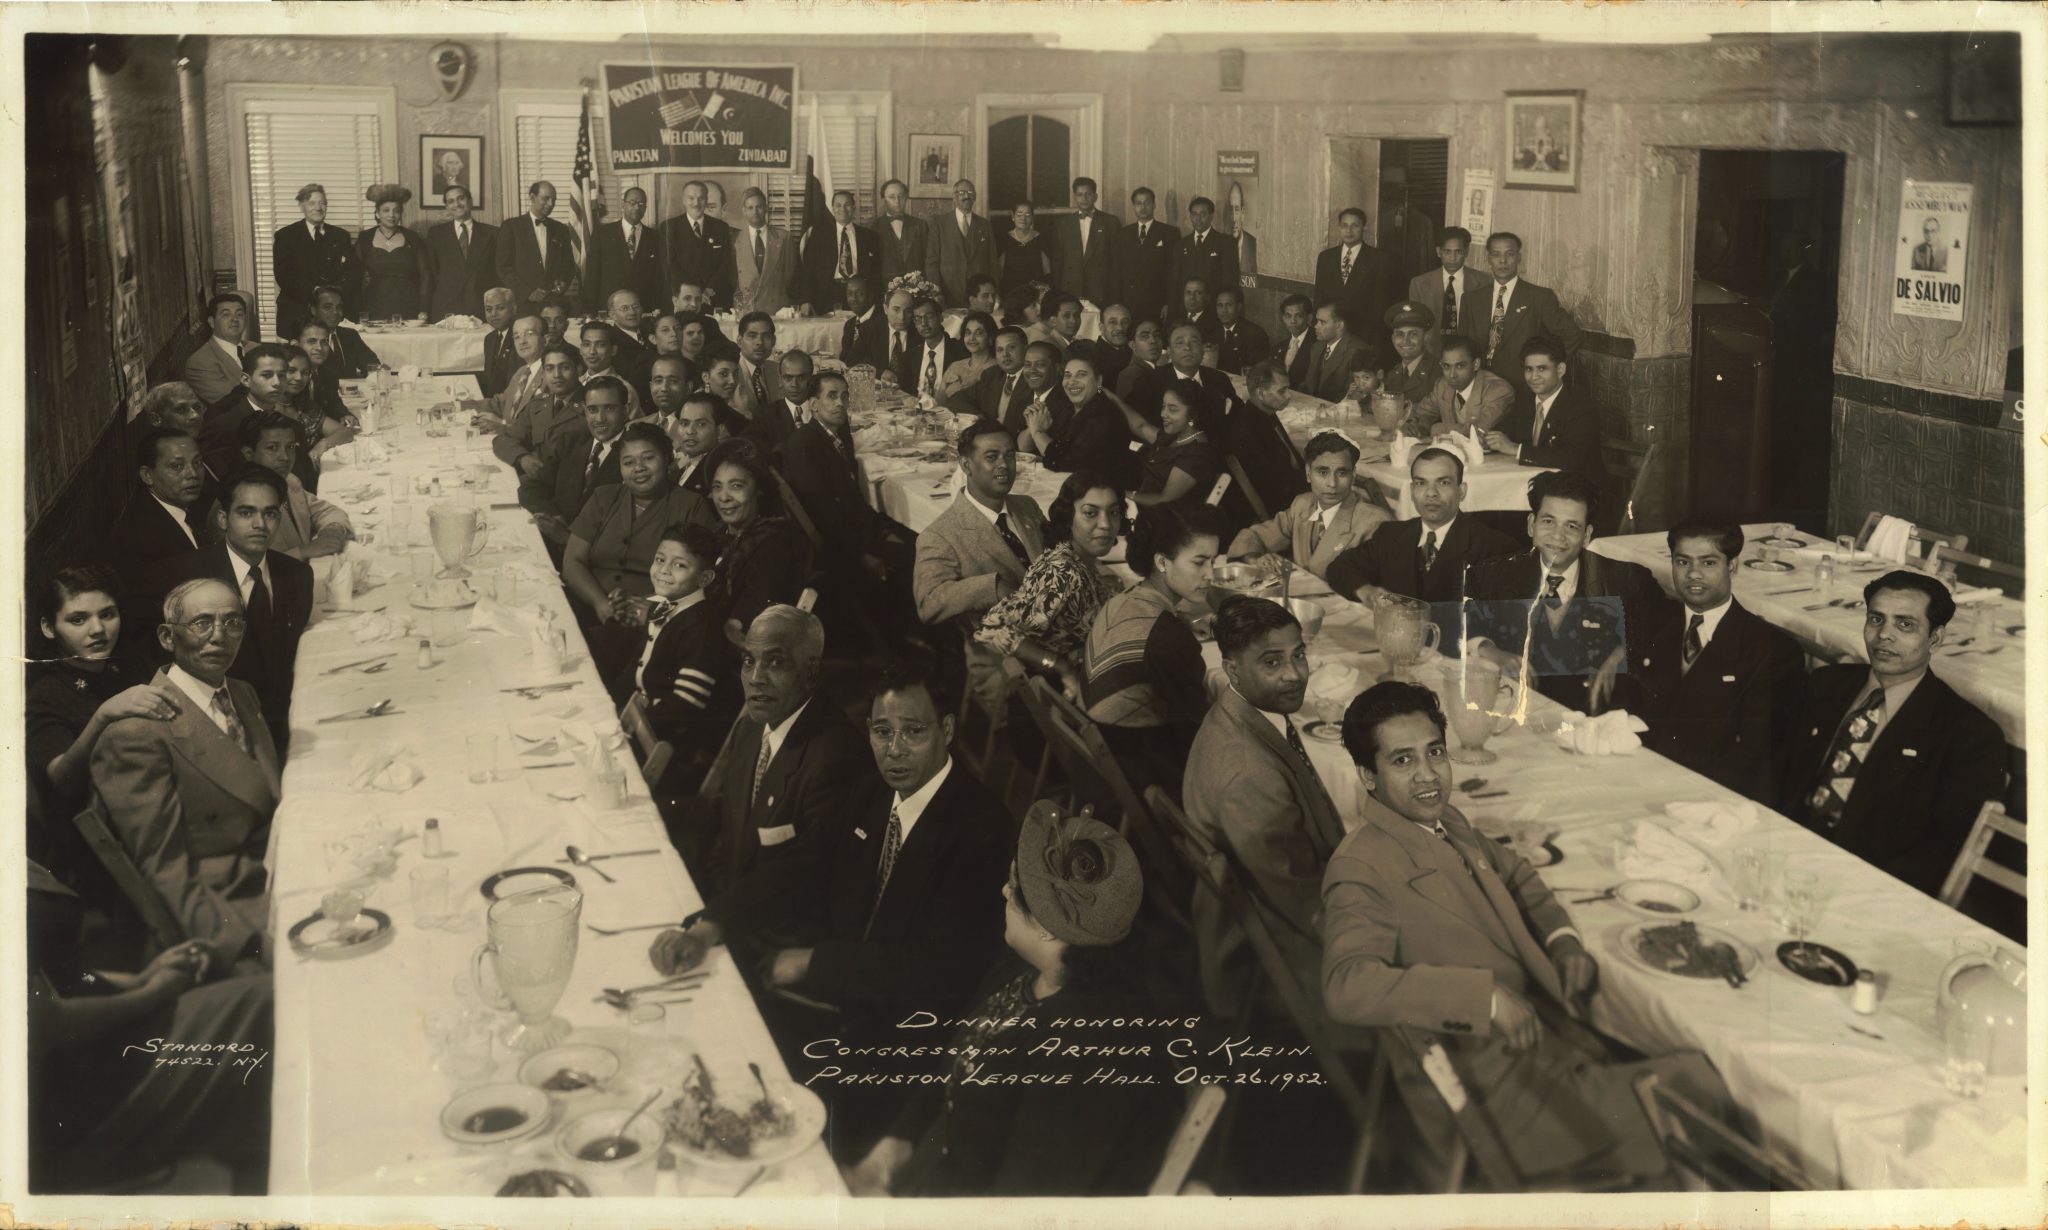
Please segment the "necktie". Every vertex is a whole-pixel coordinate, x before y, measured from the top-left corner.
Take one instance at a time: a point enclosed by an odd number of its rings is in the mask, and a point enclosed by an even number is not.
[[[837,276],[841,281],[852,276],[852,245],[849,229],[842,227],[840,231],[840,243]]]
[[[691,224],[694,236],[700,241],[703,237],[703,233],[702,218],[692,219]]]
[[[225,734],[246,753],[253,755],[247,732],[237,717],[228,689],[224,686],[215,691],[212,697],[211,707],[221,716]]]
[[[1444,315],[1442,330],[1447,333],[1457,331],[1457,278],[1453,276],[1446,279],[1444,297]]]
[[[637,253],[637,226],[627,226],[627,243],[629,259],[636,257]]]
[[[756,229],[753,236],[753,258],[757,272],[761,270],[765,261],[765,247],[763,231]]]
[[[847,460],[847,450],[845,442],[838,433],[828,431],[828,435],[842,460]]]
[[[902,842],[902,829],[898,808],[892,805],[877,873],[873,903],[864,936],[871,930],[899,854]]]
[[[772,758],[772,749],[764,729],[760,751],[754,770],[750,789],[749,800],[750,809],[758,797],[762,783]]]
[[[323,238],[324,230],[322,226],[316,225],[313,233],[317,244]]]
[[[1421,549],[1421,570],[1425,575],[1431,570],[1438,555],[1437,532],[1434,528],[1430,528],[1426,532]]]
[[[1454,413],[1457,422],[1461,424],[1467,423],[1465,410],[1467,397],[1466,393],[1459,391],[1454,393]]]
[[[1855,776],[1877,734],[1878,722],[1885,706],[1882,687],[1874,690],[1862,706],[1850,714],[1837,734],[1820,771],[1820,781],[1809,797],[1809,808],[1831,828],[1838,824],[1855,784]]]
[[[591,486],[603,459],[605,447],[603,443],[596,443],[593,447],[584,475],[584,485],[586,489]]]
[[[1353,249],[1347,244],[1342,251],[1340,263],[1340,281],[1348,283],[1353,265]]]
[[[1548,405],[1538,401],[1531,432],[1531,442],[1540,446],[1543,441],[1543,430],[1547,420]]]
[[[904,352],[904,338],[901,331],[892,331],[892,341],[891,362],[892,368],[900,360]]]
[[[1141,245],[1147,241],[1149,233],[1149,223],[1141,223],[1139,227],[1139,236]]]
[[[271,597],[260,566],[249,570],[250,588],[246,605],[248,618],[253,622],[267,621],[271,615]]]
[[[1020,563],[1029,565],[1029,557],[1027,548],[1011,527],[1006,510],[998,513],[994,523],[998,534]]]
[[[764,406],[767,399],[766,392],[761,370],[757,366],[754,370],[751,384],[756,406]]]
[[[461,249],[466,257],[470,250],[469,226],[465,223],[458,227],[458,235]]]
[[[963,239],[968,237],[969,233],[969,216],[964,214],[957,215],[959,228]]]
[[[1546,586],[1542,601],[1544,606],[1554,612],[1559,610],[1562,606],[1563,601],[1561,596],[1560,589],[1564,576],[1558,573],[1547,573],[1545,582]]]
[[[891,219],[890,222],[893,234],[900,241],[903,236],[904,223],[900,216]]]
[[[1017,373],[1011,373],[1005,380],[1000,403],[1000,408],[1006,411],[1010,401],[1014,395],[1015,388],[1019,377]]]
[[[923,377],[920,383],[920,392],[927,394],[931,394],[935,392],[937,380],[937,352],[927,345],[926,352],[926,360]]]
[[[1492,316],[1487,357],[1492,358],[1499,342],[1501,325],[1505,315],[1507,291],[1505,284],[1497,284],[1497,294]]]
[[[1703,623],[1703,616],[1695,612],[1690,618],[1684,639],[1682,664],[1684,670],[1689,670],[1703,649],[1703,643],[1700,634]]]
[[[1309,521],[1309,550],[1312,555],[1318,548],[1327,528],[1323,512],[1319,513]]]
[[[1309,770],[1313,778],[1315,775],[1314,766],[1294,724],[1283,717],[1287,741],[1294,752]]]
[[[801,427],[809,421],[809,417],[800,403],[786,402],[793,421],[797,427]]]
[[[658,600],[650,607],[647,617],[647,621],[650,627],[659,627],[670,619],[676,612],[677,604],[669,599]]]

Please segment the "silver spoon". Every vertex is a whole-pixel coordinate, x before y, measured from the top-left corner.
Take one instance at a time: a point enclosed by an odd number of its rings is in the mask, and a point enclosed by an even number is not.
[[[657,1087],[620,1126],[613,1135],[605,1139],[593,1155],[588,1152],[588,1147],[578,1155],[592,1161],[609,1162],[616,1160],[620,1156],[622,1144],[630,1143],[625,1131],[661,1096],[663,1090]]]
[[[566,847],[566,855],[572,864],[592,870],[608,883],[617,884],[616,879],[608,874],[602,867],[597,865],[584,854],[578,846],[570,845]]]

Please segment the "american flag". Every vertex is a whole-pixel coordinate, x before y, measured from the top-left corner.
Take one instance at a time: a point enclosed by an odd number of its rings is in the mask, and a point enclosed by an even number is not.
[[[586,237],[592,224],[591,196],[593,189],[594,170],[592,156],[588,99],[586,95],[582,105],[576,153],[572,174],[569,223],[572,234],[572,248],[580,274],[584,268],[586,253]]]

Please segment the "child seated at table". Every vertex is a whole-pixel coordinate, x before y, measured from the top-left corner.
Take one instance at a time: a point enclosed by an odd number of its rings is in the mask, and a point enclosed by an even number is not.
[[[1361,454],[1358,444],[1340,431],[1323,431],[1310,440],[1305,450],[1305,472],[1310,488],[1270,519],[1243,529],[1230,544],[1228,556],[1238,559],[1255,559],[1271,553],[1279,553],[1321,578],[1337,555],[1369,539],[1378,527],[1393,518],[1391,513],[1365,498],[1355,487],[1355,470]]]
[[[721,548],[716,533],[700,525],[683,523],[664,529],[648,572],[654,595],[648,602],[645,645],[622,692],[636,690],[646,703],[649,722],[657,736],[675,749],[668,768],[654,787],[654,798],[661,804],[695,791],[737,715],[740,703],[737,653],[723,632],[721,612],[704,598]]]

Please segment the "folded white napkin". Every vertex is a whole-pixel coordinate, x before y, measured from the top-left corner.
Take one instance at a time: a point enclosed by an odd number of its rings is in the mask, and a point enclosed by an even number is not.
[[[1306,695],[1310,699],[1326,703],[1348,704],[1360,691],[1360,670],[1355,666],[1332,662],[1315,669],[1307,682]]]
[[[1089,312],[1097,312],[1099,315],[1100,309],[1092,302],[1083,298],[1082,303],[1082,310],[1084,315]]]
[[[327,456],[349,464],[365,465],[382,463],[388,459],[388,452],[383,444],[378,441],[359,437],[349,443],[329,450]]]
[[[361,748],[351,757],[349,786],[358,790],[373,789],[402,794],[417,784],[425,776],[403,756],[400,749],[382,744]]]
[[[1902,564],[1908,560],[1914,524],[1897,517],[1884,515],[1866,543],[1866,549],[1873,558]]]
[[[1654,822],[1640,819],[1629,837],[1616,841],[1616,866],[1619,873],[1627,878],[1672,880],[1699,886],[1710,882],[1717,876],[1717,867],[1713,860],[1696,847]]]
[[[1676,823],[1678,831],[1689,839],[1718,845],[1725,844],[1736,836],[1756,828],[1761,822],[1761,817],[1755,805],[1745,800],[1723,801],[1667,802],[1664,810]]]
[[[792,306],[786,306],[774,312],[774,319],[781,320],[793,320],[798,318],[797,310]]]
[[[1568,711],[1555,736],[1559,746],[1582,755],[1602,755],[1631,754],[1641,747],[1640,733],[1647,731],[1647,723],[1623,710],[1614,710],[1591,719],[1575,711]]]
[[[491,631],[518,638],[530,637],[539,620],[529,614],[506,606],[488,597],[480,597],[472,609],[468,625],[471,630]]]
[[[328,592],[335,601],[343,601],[351,599],[368,585],[372,567],[370,553],[358,541],[347,542],[342,552],[316,561],[315,567],[321,570],[318,574],[325,584]]]
[[[411,617],[402,614],[384,613],[373,613],[355,617],[355,622],[350,631],[354,640],[361,644],[367,644],[405,639],[415,634]]]
[[[484,322],[473,316],[465,315],[455,315],[444,317],[437,322],[435,327],[443,329],[467,331],[477,331],[485,328]]]

